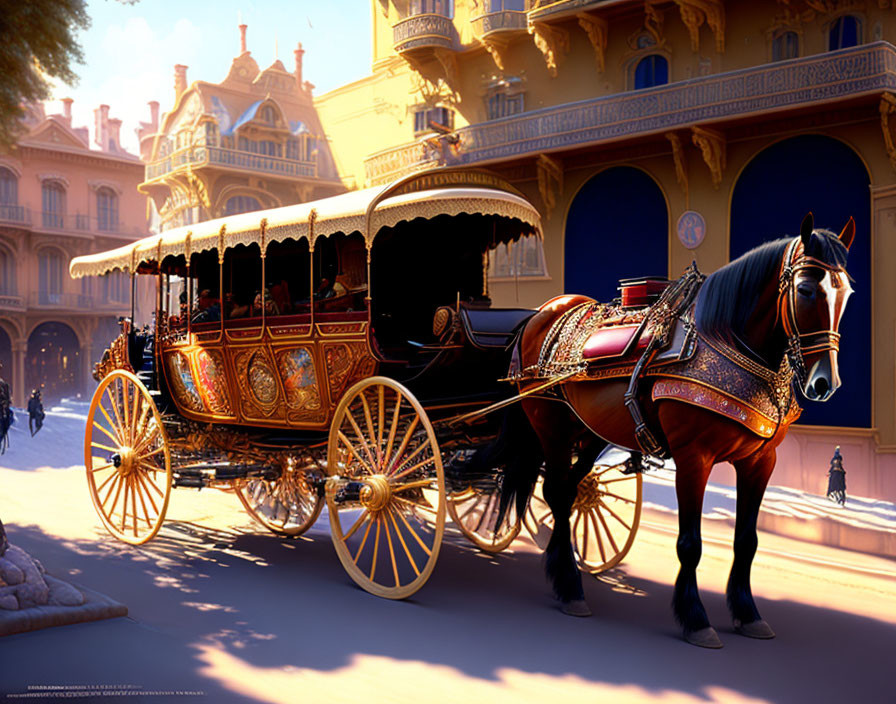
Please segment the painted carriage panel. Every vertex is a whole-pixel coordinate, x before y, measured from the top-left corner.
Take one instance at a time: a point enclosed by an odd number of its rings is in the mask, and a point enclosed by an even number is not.
[[[312,346],[277,348],[274,353],[286,399],[288,421],[292,424],[320,423],[326,421],[328,413],[321,398],[321,392]]]
[[[175,350],[168,353],[165,357],[167,374],[171,390],[176,402],[181,408],[194,413],[203,413],[206,409],[197,389],[190,366],[188,355],[184,351]]]
[[[215,349],[199,349],[194,357],[198,390],[204,401],[207,408],[213,413],[220,416],[234,417],[234,412],[229,396],[226,371],[222,351]]]

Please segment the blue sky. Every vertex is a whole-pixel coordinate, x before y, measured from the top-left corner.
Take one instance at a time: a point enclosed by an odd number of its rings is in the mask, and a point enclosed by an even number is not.
[[[77,87],[57,85],[47,112],[63,112],[59,98],[73,97],[73,126],[89,126],[93,141],[93,110],[102,103],[110,104],[110,116],[122,119],[121,145],[133,152],[138,151],[135,131],[139,120],[149,121],[148,100],[159,100],[163,114],[174,104],[173,65],[188,64],[188,81],[203,80],[218,82],[224,79],[232,60],[239,52],[238,16],[248,25],[248,49],[263,69],[275,60],[275,52],[289,71],[294,65],[293,51],[299,41],[305,49],[303,77],[314,84],[317,95],[370,73],[370,0],[272,0],[253,2],[234,0],[142,0],[132,5],[110,0],[88,0],[88,11],[92,20],[91,28],[80,35],[86,63],[74,68],[81,78]]]

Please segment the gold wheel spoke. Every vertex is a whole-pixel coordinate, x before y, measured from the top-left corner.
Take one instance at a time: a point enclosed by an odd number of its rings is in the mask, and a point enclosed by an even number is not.
[[[94,419],[93,425],[102,432],[114,442],[120,445],[120,440],[108,430],[100,424]]]
[[[583,528],[583,540],[581,554],[583,560],[587,562],[588,558],[589,544],[589,528],[590,522],[586,513]],[[577,522],[581,519],[582,513],[580,512],[577,518]]]
[[[114,472],[107,477],[100,486],[96,488],[96,494],[98,497],[103,488],[113,480],[117,476],[119,476],[117,472]]]
[[[430,478],[430,479],[419,480],[402,484],[393,485],[390,490],[395,493],[416,488],[430,486],[434,480]]]
[[[603,564],[607,562],[605,551],[601,537],[599,527],[593,512],[589,512],[588,516],[594,528],[595,536]]]
[[[431,457],[418,463],[396,474],[391,474],[387,475],[390,479],[394,480],[402,478],[427,465],[434,462],[434,457]]]
[[[100,466],[94,467],[89,471],[94,472],[96,472],[106,470],[114,467],[114,464],[110,463],[108,463]]]
[[[129,411],[129,401],[128,384],[126,380],[121,380],[121,404],[123,416],[124,416],[125,424],[123,428],[128,430],[129,433],[132,429],[132,426],[130,422]]]
[[[369,514],[369,510],[365,508],[359,517],[347,533],[344,534],[343,539],[346,542],[355,533],[360,526],[364,520]]]
[[[637,478],[636,474],[631,475],[625,476],[612,479],[600,480],[601,484],[608,484],[623,481],[630,481]]]
[[[118,499],[123,483],[122,481],[116,481],[110,488],[105,498],[101,500],[101,505],[104,511],[106,511],[106,504],[113,491],[113,487],[116,487],[116,490],[112,505],[109,507],[108,512],[110,516],[114,511],[114,509],[117,504]],[[119,480],[121,480],[121,475],[115,473],[114,477]]]
[[[160,435],[160,431],[159,426],[154,426],[152,430],[149,434],[145,434],[135,445],[135,452],[138,454],[144,450],[153,440]]]
[[[165,451],[165,446],[163,445],[148,453],[140,456],[140,461],[143,461],[150,457],[154,456]]]
[[[354,418],[350,408],[346,408],[345,415],[346,419],[349,421],[356,436],[363,447],[366,454],[367,454],[371,468],[376,468],[377,464],[376,460],[372,452],[357,423]]]
[[[132,491],[133,533],[135,538],[138,537],[137,524],[138,517],[137,512],[136,495],[137,487],[135,482],[132,476],[131,480],[132,484]]]
[[[607,510],[607,512],[626,528],[626,530],[631,531],[631,526],[627,523],[611,508],[603,501],[598,497],[598,504],[602,507]]]
[[[365,392],[362,390],[359,395],[362,402],[366,425],[367,425],[368,436],[372,442],[376,439],[377,434],[374,428],[371,412],[367,401]],[[375,466],[380,467],[382,458],[382,448],[376,445],[375,450]]]
[[[119,453],[119,448],[115,448],[92,441],[91,446],[106,450],[115,453]]]
[[[144,497],[145,486],[141,492],[141,487],[139,475],[136,475],[137,479],[135,483],[135,487],[139,493],[140,501],[144,516],[148,527],[152,529],[153,523],[150,519],[148,510],[147,509]]]
[[[479,505],[478,495],[475,499],[469,502],[469,506],[463,512],[459,514],[458,518],[462,520],[468,515],[474,511]]]
[[[396,478],[399,476],[403,476],[407,472],[402,472],[396,476],[395,472],[400,472],[405,465],[416,457],[421,452],[432,445],[431,440],[429,437],[422,443],[397,466],[392,471],[391,477]]]
[[[382,385],[378,385],[378,396],[377,419],[377,446],[382,454],[383,446],[383,439],[385,420],[385,410],[384,406],[385,398],[385,387]]]
[[[152,496],[147,487],[146,481],[164,498],[164,493],[147,477],[145,482],[142,476],[137,475],[137,479],[144,490],[146,494],[146,498],[149,500],[155,514],[157,516],[159,515],[159,511],[154,501]]]
[[[420,419],[419,415],[415,414],[411,421],[399,447],[394,456],[398,460],[401,458],[407,446],[411,439]],[[387,466],[392,472],[391,468],[394,463],[392,457],[386,457]]]
[[[600,507],[596,507],[594,511],[600,521],[601,525],[602,525],[611,545],[612,545],[614,552],[618,554],[619,549],[611,532],[600,510]]]
[[[412,567],[417,577],[420,577],[420,571],[403,537],[400,532],[398,524],[394,516],[393,509],[390,505],[388,508],[388,515],[392,522],[396,536],[398,536],[399,540]]]
[[[384,515],[383,522],[384,530],[387,544],[388,544],[395,582],[395,587],[400,587],[400,582],[394,548],[393,541],[392,541],[388,522]]]
[[[148,475],[146,481],[149,487],[153,488],[159,495],[162,498],[164,498],[164,493]],[[161,469],[156,471],[162,471]]]
[[[398,514],[408,531],[428,556],[431,556],[431,549],[426,545],[407,520],[402,512],[396,509],[392,509]]]
[[[137,418],[138,406],[138,401],[140,401],[140,395],[137,389],[134,390],[133,401],[130,417],[131,421],[130,434],[131,445],[133,445],[135,440],[135,434],[138,428]]]
[[[339,440],[347,447],[358,462],[366,469],[368,474],[373,474],[372,467],[362,458],[360,456],[347,436],[340,430],[337,433]]]
[[[624,502],[630,504],[635,504],[636,501],[619,495],[608,491],[601,491],[600,494],[602,498],[608,496],[613,498]]]
[[[129,478],[125,477],[123,481],[124,487],[123,502],[122,506],[121,521],[121,532],[124,532],[125,528],[126,521],[127,515],[127,510],[128,494],[130,487],[130,483]]]
[[[372,526],[375,521],[375,516],[371,515],[369,517],[370,519],[367,524],[367,526],[358,550],[353,559],[353,563],[357,564],[359,558],[362,552],[365,545]],[[344,537],[342,542],[346,542]]]
[[[113,396],[109,386],[104,389],[112,407],[113,413],[117,422],[117,428],[121,437],[121,441],[124,442],[124,436],[123,432],[126,427],[121,418],[117,402]],[[102,409],[102,404],[99,405]]]
[[[119,444],[123,444],[120,434],[120,429],[111,418],[102,403],[102,399],[100,399],[97,406],[109,424],[109,426],[119,437],[115,440]]]
[[[412,508],[422,510],[432,514],[437,512],[436,508],[432,507],[428,502],[424,503],[415,502],[404,498],[400,496],[394,495],[393,500],[409,506]]]
[[[369,579],[373,582],[373,577],[375,573],[378,554],[378,549],[381,529],[381,525],[380,521],[381,517],[378,513],[375,518],[376,526],[376,531],[373,552],[372,563],[369,575]]]
[[[400,393],[396,391],[396,405],[394,409],[386,450],[384,456],[384,466],[388,469],[388,464],[390,460],[393,446],[398,427],[398,422],[400,415],[402,401],[402,397]]]

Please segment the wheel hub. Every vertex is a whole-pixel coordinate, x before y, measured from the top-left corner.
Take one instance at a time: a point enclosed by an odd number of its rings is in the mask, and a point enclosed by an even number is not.
[[[578,487],[578,491],[572,509],[581,511],[593,509],[598,506],[599,498],[602,494],[599,481],[591,472],[583,478]]]
[[[127,447],[121,447],[118,452],[112,455],[111,460],[113,464],[121,476],[128,476],[133,472],[136,462],[136,454],[133,448]]]
[[[361,488],[359,496],[361,504],[370,511],[380,511],[390,503],[392,492],[390,484],[387,478],[383,474],[378,474],[365,479],[365,485]]]

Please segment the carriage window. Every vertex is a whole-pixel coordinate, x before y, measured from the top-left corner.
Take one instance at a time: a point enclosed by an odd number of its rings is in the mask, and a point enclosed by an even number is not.
[[[540,239],[531,236],[522,238],[516,242],[505,245],[500,245],[492,251],[489,260],[489,266],[488,275],[490,279],[537,276],[543,277],[548,275],[545,262],[542,243]]]
[[[366,247],[362,236],[358,232],[348,236],[341,233],[328,237],[318,239],[315,244],[313,273],[314,279],[314,309],[326,312],[348,312],[365,310],[364,298],[367,290],[366,275]]]
[[[190,269],[190,285],[192,292],[192,300],[191,321],[195,324],[220,322],[221,316],[221,307],[219,281],[219,267],[217,249],[195,253],[191,256]]]
[[[266,315],[278,316],[310,313],[311,288],[310,275],[310,255],[308,241],[304,239],[300,241],[290,239],[282,242],[273,242],[267,247],[265,267],[267,297],[269,298]],[[260,310],[260,299],[257,306]]]
[[[240,245],[227,249],[224,256],[223,275],[223,310],[225,320],[261,316],[261,258],[259,244],[253,243],[249,245]],[[259,303],[256,311],[255,307],[256,298]]]

